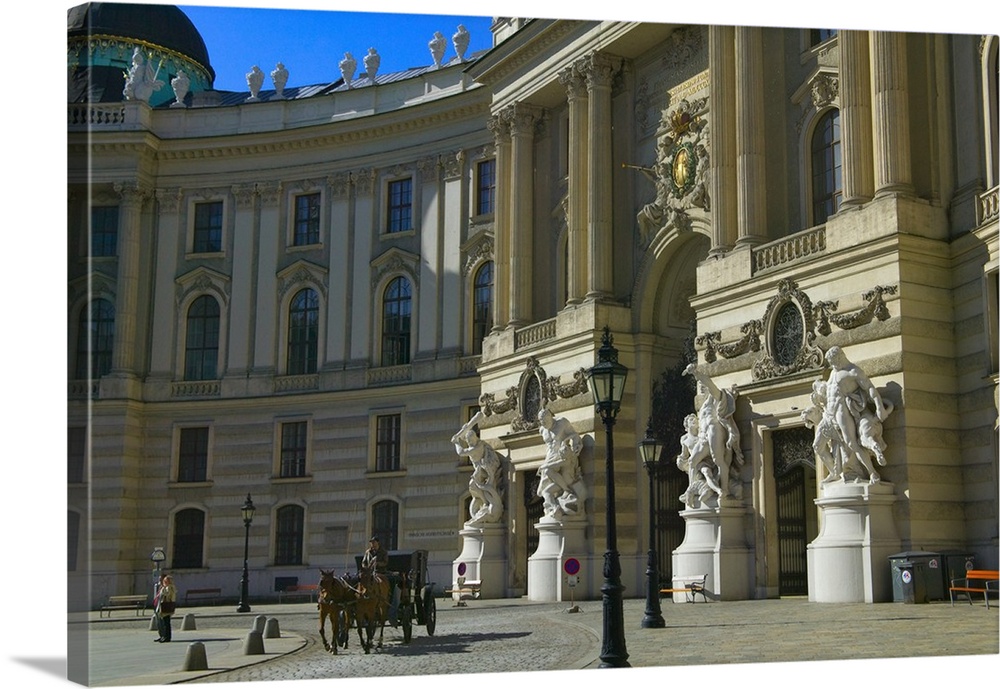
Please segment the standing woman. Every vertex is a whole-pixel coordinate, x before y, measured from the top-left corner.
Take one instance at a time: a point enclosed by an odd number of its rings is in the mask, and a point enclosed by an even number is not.
[[[171,575],[163,575],[160,586],[155,597],[155,608],[158,622],[159,638],[154,641],[161,642],[170,642],[172,634],[171,619],[176,607],[176,592]]]

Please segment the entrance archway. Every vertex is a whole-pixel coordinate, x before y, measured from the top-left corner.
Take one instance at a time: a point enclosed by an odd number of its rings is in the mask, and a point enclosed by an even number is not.
[[[772,437],[773,474],[775,483],[776,513],[779,559],[778,578],[779,596],[808,595],[807,545],[818,536],[817,512],[814,501],[817,495],[815,457],[812,447],[813,433],[810,429],[801,427],[773,430]]]

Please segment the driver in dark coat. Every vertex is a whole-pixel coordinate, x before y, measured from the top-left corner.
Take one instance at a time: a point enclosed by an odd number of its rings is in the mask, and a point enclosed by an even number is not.
[[[381,547],[379,540],[377,536],[372,536],[369,541],[368,548],[363,555],[361,563],[361,569],[381,574],[385,574],[388,563],[388,555],[386,550]]]

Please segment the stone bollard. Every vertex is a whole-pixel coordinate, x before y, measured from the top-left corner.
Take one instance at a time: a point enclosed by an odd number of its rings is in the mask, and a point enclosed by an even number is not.
[[[279,626],[278,618],[268,618],[264,629],[263,638],[280,638],[281,636]]]
[[[265,653],[262,632],[255,630],[251,630],[244,639],[244,655],[260,655]]]
[[[181,629],[184,631],[196,630],[196,626],[195,615],[192,613],[188,613],[184,615],[182,622]]]
[[[191,642],[188,646],[184,663],[183,671],[199,671],[208,669],[207,655],[204,643],[200,642]]]
[[[263,633],[266,622],[266,617],[262,615],[259,615],[255,617],[252,627],[252,630],[261,633]]]

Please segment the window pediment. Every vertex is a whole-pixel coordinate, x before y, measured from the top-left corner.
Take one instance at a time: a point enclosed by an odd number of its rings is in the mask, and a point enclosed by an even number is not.
[[[231,282],[230,277],[204,266],[200,266],[175,279],[176,289],[176,300],[178,304],[184,303],[188,296],[195,292],[200,293],[210,292],[215,294],[222,303],[228,303],[231,290]]]

